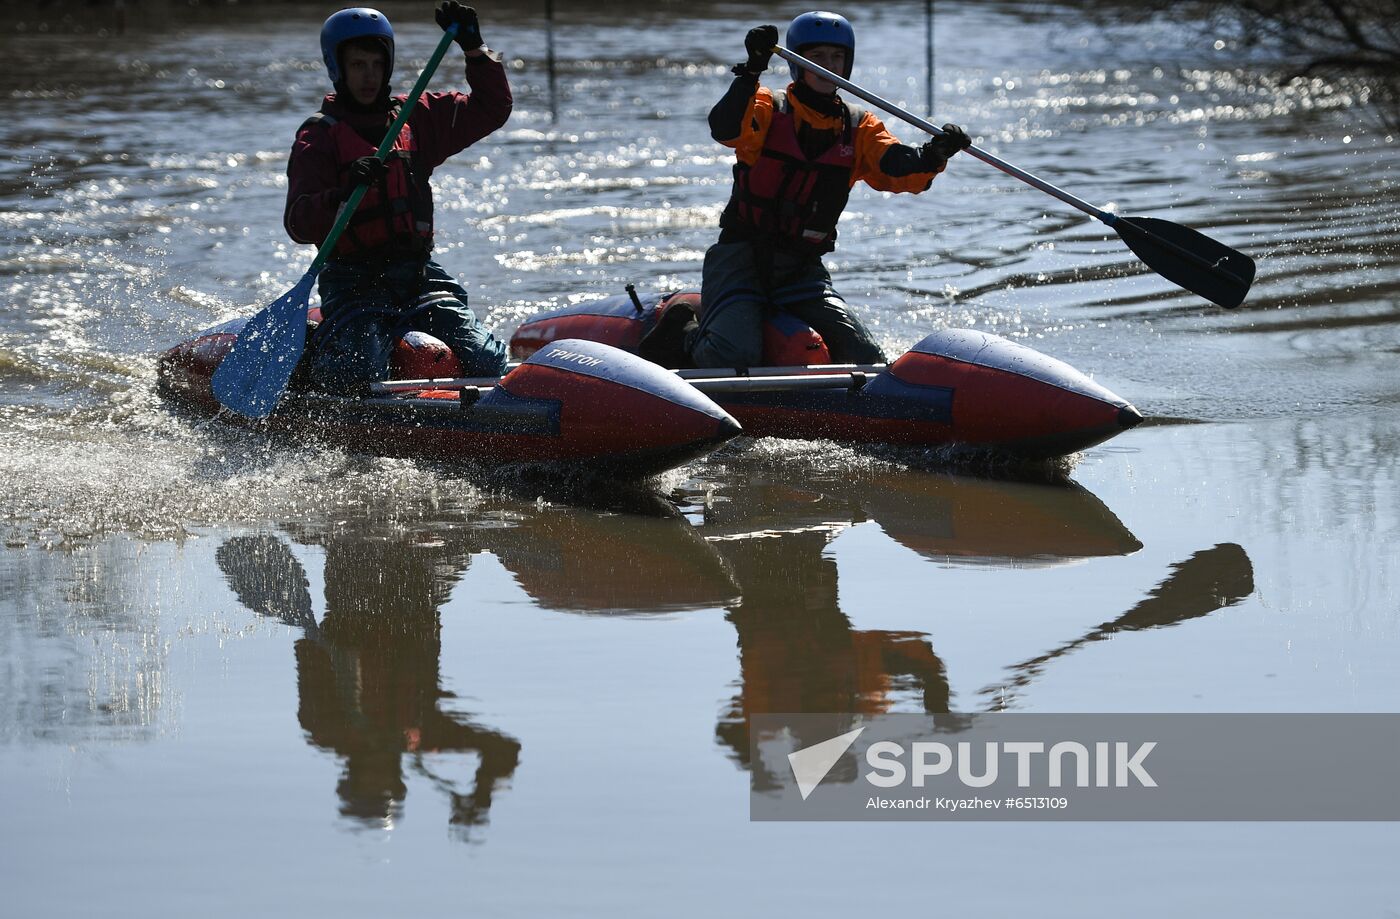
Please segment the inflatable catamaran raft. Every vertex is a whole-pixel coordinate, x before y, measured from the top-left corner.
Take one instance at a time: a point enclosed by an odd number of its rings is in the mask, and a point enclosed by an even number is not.
[[[986,332],[952,329],[931,333],[889,365],[834,365],[819,335],[791,317],[780,314],[766,323],[764,368],[678,369],[677,375],[712,398],[741,423],[747,435],[925,447],[960,445],[1034,459],[1059,457],[1087,449],[1139,424],[1143,417],[1133,405],[1065,363],[1019,343]],[[683,323],[701,310],[698,292],[640,296],[630,289],[627,294],[581,303],[540,315],[521,325],[511,340],[512,355],[520,359],[549,352],[564,339],[600,341],[675,368],[684,359],[678,339]],[[482,386],[490,380],[451,380],[437,385]]]
[[[541,314],[521,326],[511,339],[512,354],[523,361],[501,378],[461,378],[452,352],[432,337],[412,332],[398,344],[393,379],[371,385],[369,395],[336,395],[293,385],[266,423],[275,429],[298,432],[380,453],[491,463],[554,462],[596,467],[617,474],[648,475],[703,456],[742,431],[750,435],[920,447],[962,446],[1033,459],[1060,457],[1090,448],[1140,423],[1143,417],[1130,403],[1059,360],[1002,337],[974,330],[945,330],[930,334],[889,365],[833,365],[819,335],[790,317],[778,315],[765,328],[765,365],[753,368],[663,369],[681,362],[680,328],[701,309],[695,292],[640,296],[630,292]],[[209,381],[243,326],[241,319],[209,330],[164,352],[159,363],[160,387],[167,396],[201,411],[220,410]]]

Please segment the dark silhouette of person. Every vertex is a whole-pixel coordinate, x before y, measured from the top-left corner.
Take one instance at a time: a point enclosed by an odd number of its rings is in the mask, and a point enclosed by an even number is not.
[[[844,713],[852,717],[887,712],[898,696],[915,696],[927,713],[948,713],[951,692],[944,665],[933,649],[928,636],[914,631],[856,630],[838,604],[836,562],[823,552],[834,531],[816,529],[785,533],[764,532],[751,538],[717,543],[743,593],[728,609],[727,619],[736,627],[739,655],[739,692],[720,714],[716,737],[738,760],[754,772],[754,788],[775,787],[775,777],[764,774],[767,766],[750,757],[750,715],[757,713]],[[808,742],[828,739],[829,732]]]
[[[439,608],[470,563],[470,548],[440,540],[421,545],[388,544],[374,534],[344,527],[310,536],[325,548],[326,613],[319,624],[315,621],[305,572],[285,541],[271,535],[230,538],[219,548],[216,559],[230,587],[248,609],[305,630],[295,647],[299,695],[298,718],[311,744],[341,756],[345,768],[337,788],[343,816],[376,827],[399,814],[406,796],[405,762],[446,793],[451,807],[450,825],[465,839],[470,828],[486,824],[494,794],[508,781],[519,763],[521,746],[516,739],[440,707],[451,696],[441,688]],[[424,759],[426,754],[477,755],[479,762],[469,791],[433,773]]]

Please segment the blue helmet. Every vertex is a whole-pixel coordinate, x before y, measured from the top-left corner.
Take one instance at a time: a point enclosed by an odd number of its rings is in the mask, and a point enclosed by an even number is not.
[[[847,52],[846,70],[841,76],[849,78],[852,70],[855,50],[855,38],[853,28],[842,15],[823,11],[815,11],[802,14],[795,18],[788,27],[786,35],[786,47],[800,54],[804,47],[815,45],[833,45],[845,48]],[[800,81],[803,69],[790,62],[790,70],[793,81]]]
[[[323,59],[332,83],[339,83],[341,76],[338,52],[343,42],[364,37],[378,38],[384,45],[388,54],[385,78],[386,82],[392,73],[394,62],[394,32],[386,16],[375,9],[361,7],[341,10],[333,14],[325,21],[320,34],[320,42]]]

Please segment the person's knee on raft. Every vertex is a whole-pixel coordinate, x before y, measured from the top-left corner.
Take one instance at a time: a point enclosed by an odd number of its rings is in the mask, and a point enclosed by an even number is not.
[[[756,341],[748,340],[736,342],[710,332],[702,331],[690,345],[690,355],[696,367],[705,368],[733,367],[742,368],[761,366],[763,357],[761,334]]]

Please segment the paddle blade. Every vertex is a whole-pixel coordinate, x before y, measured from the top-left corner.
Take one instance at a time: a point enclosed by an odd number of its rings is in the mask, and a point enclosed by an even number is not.
[[[1121,217],[1110,224],[1132,251],[1147,265],[1166,279],[1222,307],[1235,308],[1243,301],[1255,276],[1255,263],[1250,257],[1187,227],[1164,220],[1145,217]]]
[[[240,333],[231,350],[213,374],[211,382],[213,393],[222,405],[251,418],[262,418],[270,414],[285,390],[304,348],[307,324],[307,308],[315,274],[309,272],[296,286],[249,320]]]

